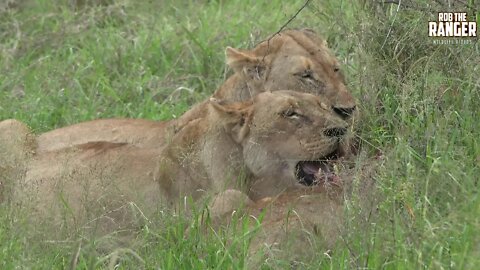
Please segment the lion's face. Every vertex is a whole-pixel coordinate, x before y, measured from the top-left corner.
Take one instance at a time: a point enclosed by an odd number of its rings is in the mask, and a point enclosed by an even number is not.
[[[261,43],[251,51],[242,51],[231,48],[226,48],[227,62],[236,72],[241,74],[247,81],[248,89],[252,96],[264,90],[273,91],[281,89],[294,89],[298,91],[313,94],[321,97],[324,103],[333,108],[334,112],[345,119],[351,119],[356,110],[355,100],[347,88],[338,61],[328,48],[325,42],[309,30],[287,30]]]
[[[253,100],[253,112],[248,121],[249,130],[241,140],[244,162],[249,171],[253,174],[255,179],[249,193],[254,200],[258,198],[275,195],[290,187],[307,187],[319,184],[339,184],[331,162],[343,154],[342,146],[343,138],[347,135],[349,125],[317,96],[293,91],[262,92]]]

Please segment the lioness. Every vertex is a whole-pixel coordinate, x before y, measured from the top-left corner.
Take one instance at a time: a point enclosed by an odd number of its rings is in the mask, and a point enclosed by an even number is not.
[[[221,100],[234,101],[245,101],[264,91],[275,91],[281,89],[296,89],[296,91],[310,93],[320,96],[325,104],[332,107],[334,112],[351,123],[356,110],[355,101],[345,85],[339,62],[330,51],[325,42],[311,30],[285,30],[260,43],[252,50],[240,50],[227,47],[226,52],[226,62],[235,72],[212,96]],[[163,145],[163,134],[159,133],[165,127],[165,122],[133,119],[104,119],[81,123],[41,134],[38,138],[38,147],[37,151],[41,152],[59,149],[73,145],[95,141],[126,142],[141,146],[154,147]],[[177,128],[180,128],[193,119],[200,117],[206,113],[204,104],[199,104],[189,111],[182,121],[176,121]]]
[[[266,258],[292,261],[307,260],[333,249],[343,232],[343,198],[342,186],[324,186],[320,185],[309,189],[296,189],[287,191],[278,196],[270,197],[254,202],[237,190],[227,190],[216,196],[209,206],[210,223],[215,230],[218,226],[230,226],[233,215],[250,217],[250,225],[253,230],[261,222],[260,230],[252,240],[249,250],[249,262],[253,268],[257,269],[258,264]]]
[[[91,225],[94,220],[104,219],[107,230],[120,227],[127,218],[124,210],[135,201],[135,209],[142,209],[142,216],[148,216],[149,211],[161,205],[174,204],[185,196],[192,196],[194,200],[228,189],[238,189],[245,192],[253,200],[276,195],[289,188],[308,188],[315,185],[339,185],[331,161],[342,155],[342,141],[348,131],[348,124],[317,96],[293,91],[260,92],[252,101],[224,105],[216,99],[204,104],[207,112],[204,116],[191,121],[179,131],[172,134],[164,148],[143,148],[124,143],[95,142],[78,145],[72,148],[35,155],[27,168],[25,180],[19,181],[14,199],[19,204],[33,207],[40,216],[49,216],[50,212],[57,218],[49,220],[58,224],[73,224],[79,226]]]
[[[247,100],[259,93],[265,91],[274,91],[282,89],[292,89],[321,96],[333,109],[336,113],[344,118],[349,118],[354,112],[356,108],[354,99],[346,87],[344,78],[340,68],[340,64],[327,46],[326,42],[309,29],[301,30],[286,30],[272,36],[258,45],[252,50],[241,50],[227,47],[226,52],[227,64],[235,71],[235,75],[231,77],[214,93],[214,97],[230,100],[239,101]]]

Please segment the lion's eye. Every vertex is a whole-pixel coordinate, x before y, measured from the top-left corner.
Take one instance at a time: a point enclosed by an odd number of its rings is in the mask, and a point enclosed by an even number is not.
[[[310,79],[314,78],[313,77],[313,71],[309,69],[308,69],[304,71],[299,75],[303,78]]]
[[[340,68],[338,67],[334,67],[333,71],[336,72],[340,71]]]
[[[313,72],[311,69],[308,69],[304,70],[294,74],[295,75],[303,79],[314,79]]]
[[[300,116],[301,115],[293,110],[295,109],[290,108],[282,112],[282,116],[288,118],[299,118]]]

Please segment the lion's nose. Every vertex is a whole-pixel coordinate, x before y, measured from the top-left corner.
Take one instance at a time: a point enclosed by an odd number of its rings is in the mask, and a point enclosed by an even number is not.
[[[334,128],[330,128],[323,131],[324,135],[328,137],[340,137],[344,136],[347,131],[347,129],[345,128],[336,127]]]
[[[344,119],[346,119],[350,117],[352,115],[356,108],[356,106],[351,107],[347,108],[343,107],[338,107],[332,106],[333,110]]]

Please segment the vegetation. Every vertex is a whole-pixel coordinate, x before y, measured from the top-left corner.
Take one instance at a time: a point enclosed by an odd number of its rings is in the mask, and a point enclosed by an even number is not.
[[[479,1],[459,1],[452,7],[442,1],[401,1],[401,5],[367,1],[328,0],[311,2],[287,27],[310,27],[324,36],[343,64],[350,89],[357,98],[362,116],[358,131],[362,144],[359,164],[373,159],[374,206],[364,208],[365,194],[360,191],[364,180],[360,171],[355,178],[353,195],[346,201],[347,231],[331,255],[321,253],[299,267],[310,269],[384,268],[389,269],[473,269],[480,264],[480,139],[480,47],[476,38],[462,44],[435,44],[427,35],[427,21],[436,19],[436,12],[465,10],[471,16],[480,10]],[[303,1],[264,1],[242,0],[182,1],[35,0],[11,0],[0,6],[0,120],[14,118],[25,122],[37,133],[91,119],[117,117],[144,118],[158,120],[174,118],[213,92],[230,73],[223,62],[225,46],[248,48],[279,29],[303,5]],[[70,267],[78,269],[106,268],[114,261],[122,269],[150,268],[155,269],[245,269],[248,244],[254,234],[241,219],[234,222],[236,227],[213,234],[202,234],[197,222],[176,216],[161,216],[161,223],[143,231],[139,238],[142,244],[135,249],[119,249],[105,255],[95,251],[96,240],[56,242],[27,243],[23,226],[18,225],[17,216],[5,205],[0,205],[0,269],[61,269]],[[289,268],[290,262],[269,261],[264,268]],[[185,227],[193,228],[185,238]]]

